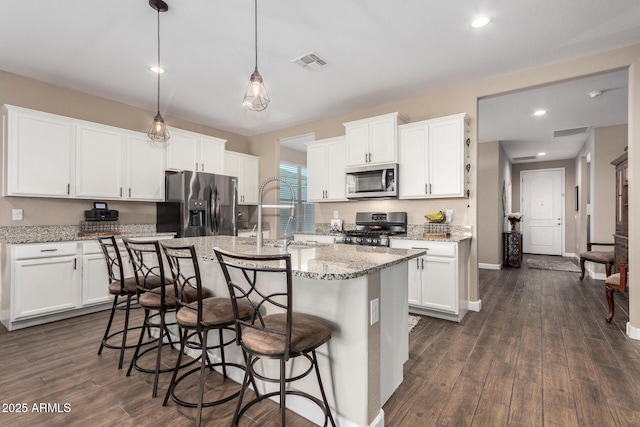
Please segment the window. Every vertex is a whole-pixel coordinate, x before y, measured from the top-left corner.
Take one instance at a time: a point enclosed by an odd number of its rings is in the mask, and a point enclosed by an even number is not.
[[[290,221],[290,211],[286,209],[280,209],[279,239],[285,237],[285,233],[290,236],[295,232],[315,232],[314,208],[314,204],[307,201],[307,168],[303,166],[282,162],[280,164],[280,177],[290,183],[294,190],[295,194],[295,218]],[[289,205],[292,203],[291,192],[288,186],[284,183],[280,183],[280,204],[285,205]]]

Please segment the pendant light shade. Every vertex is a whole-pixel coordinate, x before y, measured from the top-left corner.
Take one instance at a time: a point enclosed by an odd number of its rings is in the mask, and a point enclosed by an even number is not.
[[[165,144],[169,141],[170,135],[160,111],[160,32],[160,12],[165,12],[168,10],[168,6],[163,0],[149,0],[149,4],[153,9],[157,11],[157,74],[157,112],[152,124],[147,134],[150,139],[153,143]]]
[[[250,77],[249,83],[245,92],[243,103],[247,108],[253,111],[262,111],[266,109],[269,104],[270,100],[263,82],[263,79],[258,69],[257,28],[257,0],[254,0],[254,14],[255,44],[255,68]]]

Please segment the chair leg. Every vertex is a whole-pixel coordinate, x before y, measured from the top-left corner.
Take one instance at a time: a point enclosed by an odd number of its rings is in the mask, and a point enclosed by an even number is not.
[[[585,258],[582,258],[581,256],[580,260],[581,276],[580,274],[579,280],[583,280],[583,279],[585,275]]]
[[[182,360],[182,356],[184,353],[186,343],[188,335],[188,330],[184,329],[180,335],[181,339],[180,347],[180,351],[178,355],[176,365],[163,402],[162,406],[166,406],[169,398],[175,386],[175,382],[177,377],[178,372],[180,368]]]
[[[281,426],[286,426],[286,367],[286,363],[283,357],[280,361],[280,400],[281,422]]]
[[[157,351],[156,364],[154,377],[154,381],[152,395],[153,398],[157,397],[158,380],[161,362],[161,357],[163,345],[163,339],[165,332],[165,312],[162,308],[159,313],[161,325],[159,329],[159,334],[157,346],[158,346]]]
[[[243,350],[244,357],[245,361],[245,374],[241,385],[241,389],[238,398],[238,400],[234,414],[231,425],[233,427],[237,427],[239,420],[239,414],[241,409],[245,391],[248,386],[250,378],[254,385],[254,389],[257,396],[257,388],[253,379],[253,375],[251,373],[251,368],[252,364],[251,357]]]
[[[321,377],[317,360],[316,352],[314,349],[312,352],[313,364],[314,364],[318,382],[321,394],[325,407],[326,411],[326,415],[331,423],[332,427],[336,427],[336,425],[332,415],[324,389]],[[326,419],[325,424],[326,426]]]
[[[219,341],[221,358],[223,374],[223,378],[226,379],[227,377],[226,364],[224,348],[223,341],[223,331],[221,327],[219,330],[218,328],[219,336]]]
[[[131,303],[131,296],[128,294],[127,299],[125,314],[124,330],[123,331],[122,345],[120,351],[120,356],[119,360],[118,369],[121,369],[123,364],[128,329],[130,309]]]
[[[118,301],[118,297],[117,294],[114,298],[114,299],[108,323],[100,346],[97,354],[100,355],[104,347],[105,341],[106,341],[109,334]]]
[[[149,314],[149,310],[145,309],[145,316],[141,330],[139,339],[133,356],[126,374],[126,376],[130,376],[131,373],[134,366],[139,353],[140,348],[142,344],[144,337],[144,333],[148,323]]]
[[[606,290],[605,290],[609,311],[605,318],[606,322],[610,323],[611,322],[614,315],[614,305],[613,294],[614,290],[609,286],[606,286]]]
[[[202,351],[201,356],[201,362],[200,377],[199,390],[197,410],[196,427],[201,427],[201,420],[203,401],[204,388],[206,367],[207,363],[207,359],[206,355],[207,351],[207,329],[201,334],[199,334],[201,338],[201,347]]]

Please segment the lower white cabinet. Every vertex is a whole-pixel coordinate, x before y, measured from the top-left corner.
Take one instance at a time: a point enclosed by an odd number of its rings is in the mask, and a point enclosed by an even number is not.
[[[335,237],[330,235],[303,234],[294,233],[294,241],[305,242],[310,243],[331,244],[335,244]]]
[[[257,232],[255,231],[239,231],[237,234],[238,237],[256,237]],[[270,230],[264,230],[266,231],[262,231],[263,239],[269,239],[270,237]]]
[[[427,255],[408,261],[408,300],[410,312],[432,316],[449,320],[460,321],[466,313],[468,304],[469,239],[458,242],[445,242],[418,240],[403,240],[391,239],[391,248],[416,249],[426,249]]]

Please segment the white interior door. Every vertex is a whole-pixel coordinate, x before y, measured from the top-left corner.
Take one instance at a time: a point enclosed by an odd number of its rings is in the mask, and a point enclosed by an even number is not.
[[[562,255],[563,242],[564,216],[563,202],[564,174],[564,169],[547,169],[541,170],[521,171],[521,191],[523,220],[522,224],[523,240],[523,253],[553,255]]]

